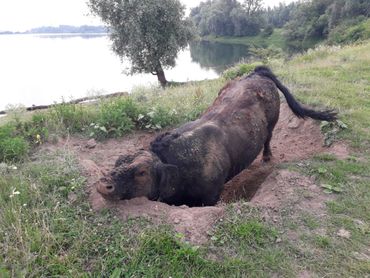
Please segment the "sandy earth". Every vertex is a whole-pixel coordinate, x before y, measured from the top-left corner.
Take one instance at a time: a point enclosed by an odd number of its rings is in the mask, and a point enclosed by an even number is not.
[[[349,150],[345,144],[338,143],[329,148],[323,146],[324,139],[318,124],[312,120],[300,120],[293,115],[286,104],[282,104],[279,121],[273,133],[272,146],[273,160],[268,163],[262,163],[260,157],[247,169],[242,172],[232,180],[226,184],[219,205],[212,207],[196,207],[190,208],[186,206],[177,207],[158,202],[150,201],[145,198],[113,202],[104,200],[92,185],[101,177],[103,173],[111,169],[119,155],[134,152],[142,148],[147,149],[150,142],[159,133],[136,132],[123,138],[107,140],[101,143],[90,140],[73,137],[61,140],[55,145],[46,145],[47,149],[66,148],[76,153],[82,166],[84,174],[88,180],[88,191],[93,209],[98,210],[105,208],[114,209],[119,217],[124,221],[129,218],[144,217],[155,223],[164,223],[171,224],[177,232],[182,233],[187,241],[200,245],[208,240],[208,232],[212,226],[224,213],[225,202],[231,202],[241,199],[251,200],[251,204],[264,208],[267,218],[273,218],[273,212],[278,210],[288,201],[301,210],[316,211],[320,213],[325,213],[324,209],[326,197],[312,179],[303,176],[297,173],[284,170],[278,170],[276,166],[283,162],[302,160],[308,158],[317,153],[332,153],[340,159],[346,158],[349,154]],[[296,191],[300,188],[304,189],[307,193],[307,198],[298,198]]]

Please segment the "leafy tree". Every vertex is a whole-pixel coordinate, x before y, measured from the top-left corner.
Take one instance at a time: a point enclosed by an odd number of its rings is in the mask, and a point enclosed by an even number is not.
[[[263,0],[244,0],[243,7],[244,5],[244,9],[248,16],[255,15],[260,12],[261,12],[262,8],[262,4]]]
[[[249,36],[258,34],[264,25],[264,19],[261,15],[261,0],[246,0],[243,6],[238,0],[212,0],[214,1],[201,2],[199,6],[192,9],[190,16],[202,36],[210,34],[224,36]]]
[[[333,38],[337,36],[337,32],[341,33],[345,30],[357,25],[362,21],[366,20],[370,15],[370,0],[312,0],[305,2],[299,3],[298,7],[292,16],[292,18],[284,27],[287,40],[289,45],[294,48],[303,49],[310,47],[317,41],[329,38]],[[353,35],[350,41],[354,41],[361,38],[360,34],[356,35]]]
[[[279,3],[279,5],[273,8],[268,7],[265,11],[264,14],[266,18],[267,22],[277,28],[282,28],[287,22],[291,20],[293,15],[296,11],[298,4],[295,2],[293,2],[288,5],[287,5],[283,3]]]
[[[186,47],[194,35],[191,22],[184,19],[184,6],[177,0],[89,0],[89,6],[93,13],[99,16],[109,26],[111,40],[113,41],[113,49],[116,54],[122,58],[127,57],[131,62],[131,73],[151,73],[157,76],[158,80],[164,87],[167,82],[163,69],[174,66],[178,51]]]

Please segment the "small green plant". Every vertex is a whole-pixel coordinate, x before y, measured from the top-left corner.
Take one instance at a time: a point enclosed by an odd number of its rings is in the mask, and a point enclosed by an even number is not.
[[[89,136],[96,139],[101,140],[108,137],[109,136],[108,131],[105,126],[100,126],[100,125],[95,123],[91,123],[88,129]]]
[[[134,119],[137,119],[140,112],[138,105],[134,102],[132,98],[128,97],[121,97],[102,101],[100,108],[96,125],[103,133],[100,133],[101,136],[104,132],[107,136],[105,137],[116,137],[121,136],[126,133],[131,131],[135,126]],[[106,129],[106,133],[104,130],[101,129]]]
[[[49,130],[47,126],[48,124],[48,117],[46,114],[42,113],[37,113],[32,116],[32,117],[31,121],[29,121],[19,122],[16,126],[18,134],[19,134],[23,137],[33,146],[37,145],[41,145],[43,142],[47,141],[49,134]]]
[[[163,128],[164,127],[170,126],[175,124],[179,122],[178,121],[177,113],[176,109],[169,110],[163,107],[159,106],[151,108],[150,109],[150,110],[145,113],[141,114],[139,114],[136,121],[139,128],[144,129],[150,129],[159,130]]]
[[[255,219],[245,221],[239,220],[235,222],[227,223],[229,222],[222,223],[218,231],[210,238],[215,242],[220,245],[224,245],[230,241],[236,241],[241,242],[246,245],[251,247],[255,247],[264,246],[269,243],[274,242],[277,236],[277,232],[275,229],[267,227],[265,224]]]
[[[255,220],[251,220],[240,224],[235,226],[232,232],[235,236],[247,241],[252,245],[261,246],[266,244],[272,241],[276,238],[277,234],[277,232],[273,229],[271,229],[267,227],[263,224],[262,223]]]
[[[331,243],[330,238],[329,238],[325,236],[324,236],[319,235],[314,238],[315,242],[316,245],[321,248],[326,248],[330,247]]]
[[[278,59],[283,57],[283,51],[282,49],[271,46],[266,48],[251,47],[249,50],[249,51],[254,58],[261,61],[265,64],[266,64],[272,59]]]
[[[84,127],[88,126],[92,122],[95,120],[95,113],[92,113],[88,106],[84,107],[83,105],[77,104],[71,104],[63,103],[54,106],[51,108],[50,113],[51,119],[54,123],[59,131],[65,132],[65,131],[73,133],[75,132],[79,132],[83,131]]]
[[[338,185],[322,184],[321,186],[324,190],[324,192],[328,194],[335,193],[339,193],[343,192],[343,190],[342,186]]]
[[[29,149],[29,145],[27,141],[22,137],[18,135],[14,126],[10,124],[4,126],[0,126],[0,162],[9,162],[22,160],[27,154]]]
[[[325,137],[324,140],[324,145],[328,147],[332,145],[336,140],[338,138],[338,134],[342,131],[348,129],[348,126],[343,122],[339,120],[335,120],[337,121],[331,122],[323,121],[320,126],[321,130]]]
[[[256,66],[261,65],[261,63],[255,63],[249,64],[244,63],[236,65],[234,67],[230,68],[223,72],[222,76],[227,80],[231,80],[241,76],[246,75],[252,73]]]

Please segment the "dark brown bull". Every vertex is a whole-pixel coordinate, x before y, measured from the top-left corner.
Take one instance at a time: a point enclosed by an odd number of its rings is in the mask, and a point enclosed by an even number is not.
[[[133,155],[123,156],[117,160],[114,170],[102,179],[97,186],[98,191],[107,199],[128,199],[141,196],[145,196],[152,200],[158,200],[174,205],[186,204],[191,206],[198,205],[214,205],[218,200],[225,183],[251,164],[263,148],[263,161],[269,161],[271,156],[270,142],[274,127],[278,120],[280,104],[277,88],[283,93],[289,106],[296,116],[301,118],[310,117],[314,119],[330,121],[336,119],[336,114],[332,111],[315,111],[301,106],[268,68],[262,66],[256,68],[252,74],[240,80],[230,82],[220,91],[212,106],[197,120],[185,124],[178,128],[157,137],[151,144],[150,151],[141,151]]]

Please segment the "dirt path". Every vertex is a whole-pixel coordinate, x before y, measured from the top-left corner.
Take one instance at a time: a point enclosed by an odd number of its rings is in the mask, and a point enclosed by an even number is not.
[[[173,225],[176,231],[183,234],[186,240],[196,244],[202,244],[208,239],[208,232],[212,226],[224,213],[224,203],[244,199],[252,200],[252,204],[274,210],[278,209],[288,199],[297,199],[295,205],[302,208],[321,210],[324,202],[320,188],[311,180],[298,174],[283,170],[275,170],[276,166],[283,162],[302,160],[315,154],[325,152],[334,154],[341,158],[348,156],[349,150],[342,142],[329,148],[323,147],[324,139],[317,123],[312,120],[300,120],[293,115],[286,104],[282,104],[280,118],[273,135],[272,144],[273,160],[269,163],[262,163],[259,158],[246,170],[242,172],[232,180],[226,184],[219,204],[214,207],[206,207],[190,208],[186,206],[177,207],[157,202],[150,201],[144,198],[114,202],[108,202],[100,196],[92,185],[101,177],[103,173],[111,169],[119,155],[134,152],[142,148],[147,149],[150,142],[159,133],[137,132],[120,139],[111,139],[99,144],[92,140],[76,138],[69,138],[61,141],[55,145],[47,145],[46,148],[67,148],[76,153],[84,170],[84,174],[88,179],[88,191],[93,209],[111,208],[116,210],[118,216],[123,220],[138,217],[145,217],[156,223],[168,223]],[[297,187],[302,187],[309,191],[313,197],[308,200],[298,200],[294,195]]]

